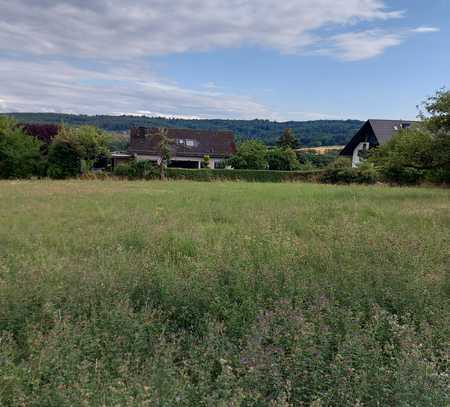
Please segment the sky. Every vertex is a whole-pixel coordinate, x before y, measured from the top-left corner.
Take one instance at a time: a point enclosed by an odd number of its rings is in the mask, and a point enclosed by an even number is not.
[[[125,114],[193,118],[266,119],[281,121],[294,120],[387,118],[392,119],[414,119],[417,114],[417,105],[440,88],[450,86],[450,0],[71,0],[0,0],[0,112],[55,112],[93,114]]]

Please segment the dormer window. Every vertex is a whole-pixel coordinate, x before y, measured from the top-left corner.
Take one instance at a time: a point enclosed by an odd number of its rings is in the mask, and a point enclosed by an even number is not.
[[[188,139],[177,139],[177,144],[181,145],[185,145],[189,147],[194,147],[195,145],[194,140]]]
[[[410,127],[411,125],[411,123],[402,123],[401,126],[402,129],[406,129]]]

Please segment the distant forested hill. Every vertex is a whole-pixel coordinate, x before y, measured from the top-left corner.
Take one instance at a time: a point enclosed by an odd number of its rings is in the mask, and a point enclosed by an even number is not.
[[[275,122],[267,120],[247,120],[197,119],[193,120],[183,119],[172,119],[157,117],[133,116],[115,116],[101,115],[95,116],[46,113],[16,113],[12,114],[19,122],[33,123],[53,123],[57,124],[63,122],[68,125],[94,125],[107,131],[116,132],[128,131],[131,126],[158,127],[170,127],[200,129],[229,130],[233,131],[239,140],[243,140],[252,138],[261,140],[272,146],[286,128],[292,128],[295,134],[300,140],[303,146],[339,145],[346,144],[354,134],[361,126],[363,122],[356,120],[328,120],[306,121]]]

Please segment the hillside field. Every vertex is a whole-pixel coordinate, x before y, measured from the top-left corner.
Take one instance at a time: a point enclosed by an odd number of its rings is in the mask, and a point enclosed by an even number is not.
[[[265,184],[240,182],[138,181],[0,181],[0,405],[7,406],[437,406],[448,405],[450,262],[450,189],[314,185],[298,183]]]

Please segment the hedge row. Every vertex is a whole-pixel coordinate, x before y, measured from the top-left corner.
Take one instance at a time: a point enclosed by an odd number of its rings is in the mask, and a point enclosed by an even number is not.
[[[167,168],[166,171],[167,178],[172,179],[181,179],[201,181],[224,180],[239,180],[257,182],[274,182],[297,181],[310,181],[317,180],[323,172],[323,170],[295,171],[282,171],[260,170],[245,170],[213,169],[189,169]]]

